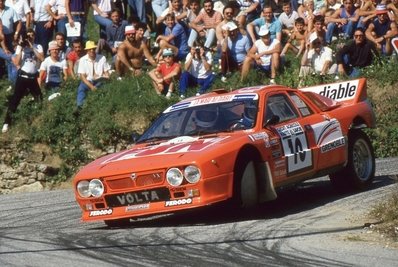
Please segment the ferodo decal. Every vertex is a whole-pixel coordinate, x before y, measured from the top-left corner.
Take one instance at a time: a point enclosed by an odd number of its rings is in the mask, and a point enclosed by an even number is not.
[[[284,154],[287,160],[287,169],[288,173],[296,171],[312,166],[312,151],[309,149],[307,139],[304,130],[298,122],[290,124],[277,128],[277,130],[280,136],[283,147]]]
[[[113,209],[106,209],[102,210],[98,210],[90,211],[89,216],[90,217],[102,216],[107,215],[111,215],[113,213]]]
[[[182,205],[191,204],[193,200],[191,199],[193,198],[185,198],[187,199],[183,199],[173,200],[165,201],[165,207],[168,207]]]
[[[118,153],[117,154],[100,163],[102,164],[106,164],[117,161],[126,160],[134,158],[150,156],[159,155],[178,153],[189,152],[195,152],[204,150],[209,147],[224,140],[230,136],[225,136],[223,137],[219,137],[202,139],[189,142],[181,143],[170,143],[166,142],[156,145],[147,147],[135,148]]]
[[[313,92],[321,95],[327,97],[331,98],[337,101],[349,100],[354,98],[357,92],[359,84],[359,79],[355,80],[347,81],[336,83],[328,84],[317,86],[302,88],[299,90]]]
[[[324,153],[335,149],[342,146],[346,145],[346,141],[343,135],[339,121],[335,119],[328,121],[324,121],[311,126],[314,131],[314,136],[318,147],[320,147],[321,153]]]

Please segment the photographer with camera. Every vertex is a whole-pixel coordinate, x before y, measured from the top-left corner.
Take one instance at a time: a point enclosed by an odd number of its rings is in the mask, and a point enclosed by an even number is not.
[[[16,49],[15,55],[12,60],[18,71],[14,92],[9,102],[4,124],[2,128],[3,133],[7,132],[12,119],[12,115],[16,110],[22,98],[30,92],[37,101],[42,100],[42,94],[38,82],[38,68],[40,64],[44,59],[44,55],[42,46],[38,44],[34,44],[35,33],[32,29],[28,29],[26,34]]]
[[[212,72],[212,65],[213,60],[211,52],[209,51],[206,52],[203,46],[198,46],[195,42],[186,58],[185,65],[185,70],[182,74],[180,80],[180,98],[185,98],[185,95],[188,88],[189,87],[200,85],[200,89],[196,95],[204,94],[212,85],[216,76]]]

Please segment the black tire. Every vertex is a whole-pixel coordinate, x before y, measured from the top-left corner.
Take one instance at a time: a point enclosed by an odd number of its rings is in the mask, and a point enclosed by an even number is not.
[[[254,162],[250,160],[244,160],[240,162],[236,172],[234,181],[235,183],[234,190],[234,195],[235,203],[241,208],[245,209],[255,207],[258,203],[258,191],[256,175],[255,169]]]
[[[124,219],[106,220],[104,222],[108,227],[113,228],[122,228],[130,226],[130,219],[128,218],[124,218]]]
[[[329,175],[331,181],[338,189],[347,190],[361,190],[365,189],[370,185],[374,178],[375,172],[375,161],[374,150],[368,137],[362,130],[354,130],[349,133],[348,140],[348,162],[345,168],[335,173]]]

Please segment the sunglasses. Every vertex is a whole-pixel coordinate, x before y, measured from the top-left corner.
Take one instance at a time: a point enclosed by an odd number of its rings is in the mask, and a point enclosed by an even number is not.
[[[357,34],[353,36],[355,37],[353,38],[357,38],[364,37],[364,35],[362,34]]]

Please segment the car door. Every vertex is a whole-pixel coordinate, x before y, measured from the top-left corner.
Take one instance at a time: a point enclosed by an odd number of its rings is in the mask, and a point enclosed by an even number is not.
[[[314,113],[306,103],[295,94],[290,95],[285,92],[269,93],[266,100],[264,120],[265,125],[274,116],[278,116],[279,120],[276,124],[267,126],[275,132],[278,137],[281,149],[281,154],[273,153],[272,158],[273,158],[274,176],[275,180],[282,183],[286,181],[306,176],[310,176],[316,171],[316,162],[317,146],[311,124],[319,122],[325,119],[318,114]],[[281,175],[283,171],[278,170],[282,165],[285,169],[285,175]]]

